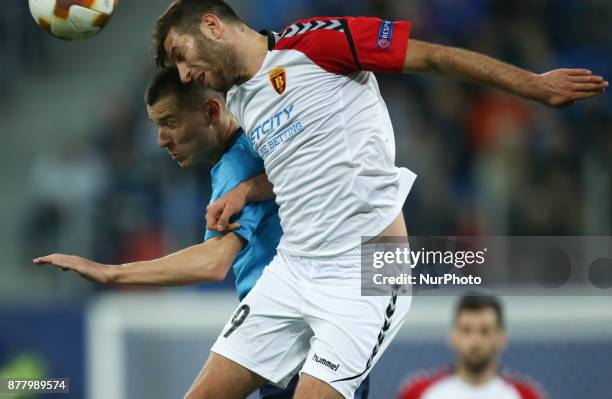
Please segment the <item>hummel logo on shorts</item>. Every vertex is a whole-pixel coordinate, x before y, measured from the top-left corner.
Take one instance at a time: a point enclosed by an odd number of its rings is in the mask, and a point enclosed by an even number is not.
[[[339,367],[339,364],[335,364],[323,358],[319,358],[315,352],[313,359],[316,362],[328,367],[334,371],[337,371]]]

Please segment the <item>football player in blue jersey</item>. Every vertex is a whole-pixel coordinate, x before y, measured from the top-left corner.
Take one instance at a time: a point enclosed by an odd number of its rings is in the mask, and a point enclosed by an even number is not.
[[[273,200],[248,204],[231,226],[234,231],[224,234],[214,230],[206,229],[203,242],[159,259],[116,265],[104,265],[78,256],[55,254],[34,259],[34,263],[41,265],[48,264],[67,270],[73,270],[88,280],[99,283],[128,284],[160,286],[176,286],[218,281],[223,280],[231,268],[235,278],[237,293],[240,301],[246,296],[276,253],[276,247],[282,235],[277,206]],[[212,189],[211,202],[221,197],[243,181],[264,172],[263,160],[253,151],[250,142],[238,124],[226,110],[224,95],[200,86],[182,84],[177,69],[171,68],[159,72],[148,87],[145,97],[149,117],[158,127],[157,143],[182,167],[188,167],[201,162],[210,162],[215,166],[211,169]],[[296,375],[284,389],[269,384],[260,389],[260,397],[267,399],[288,399],[292,397],[297,383]],[[369,382],[366,378],[354,398],[367,399]]]

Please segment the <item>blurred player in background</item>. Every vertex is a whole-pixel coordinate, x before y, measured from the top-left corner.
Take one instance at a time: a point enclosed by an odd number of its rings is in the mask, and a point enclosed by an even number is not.
[[[452,329],[449,339],[449,344],[456,354],[456,361],[452,368],[434,374],[413,379],[402,390],[397,399],[542,399],[543,397],[535,387],[525,382],[500,373],[499,358],[507,343],[502,305],[496,297],[482,295],[468,295],[461,298],[456,307]]]
[[[225,2],[218,0],[178,0],[158,19],[154,35],[158,65],[175,64],[184,83],[195,82],[228,93],[228,108],[242,125],[258,154],[263,158],[267,174],[274,187],[284,233],[273,262],[238,309],[239,318],[232,319],[213,347],[213,354],[188,398],[208,398],[239,399],[268,380],[277,383],[299,370],[302,375],[295,398],[350,398],[393,339],[407,314],[411,300],[390,288],[388,297],[364,297],[360,295],[360,239],[364,236],[408,236],[401,209],[416,177],[411,171],[395,167],[395,145],[392,125],[373,72],[431,72],[487,84],[551,106],[559,106],[600,95],[609,83],[585,70],[558,70],[538,75],[472,52],[409,39],[410,23],[387,21],[374,18],[316,18],[295,22],[280,33],[261,34],[248,27]],[[209,208],[209,224],[225,231],[231,215],[239,211],[245,203],[274,196],[268,186],[251,182],[241,186],[223,201]],[[275,354],[261,348],[275,348]]]
[[[102,265],[81,257],[57,254],[35,259],[36,264],[50,263],[62,268],[75,271],[88,280],[100,283],[131,284],[163,286],[171,286],[211,282],[223,280],[231,268],[235,278],[237,292],[240,301],[246,296],[275,254],[282,232],[278,216],[278,208],[274,201],[266,201],[246,207],[233,225],[236,229],[227,235],[207,229],[204,242],[160,259],[119,265]],[[148,87],[145,100],[150,118],[158,127],[158,143],[161,148],[167,149],[172,158],[183,167],[188,167],[204,161],[215,164],[211,171],[212,183],[212,200],[218,198],[244,180],[264,171],[262,160],[253,153],[250,143],[236,122],[227,112],[223,95],[210,89],[182,84],[176,69],[170,68],[159,72]],[[297,376],[283,389],[271,385],[260,388],[260,397],[267,399],[290,399],[297,384]],[[367,399],[369,379],[360,386],[356,399]]]

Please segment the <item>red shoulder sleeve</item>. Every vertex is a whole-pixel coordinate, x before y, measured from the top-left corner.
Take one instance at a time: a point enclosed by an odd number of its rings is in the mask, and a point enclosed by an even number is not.
[[[273,47],[274,50],[286,50],[293,49],[301,52],[321,67],[331,73],[348,74],[359,70],[387,72],[402,72],[410,29],[410,22],[396,22],[367,17],[321,17],[296,22],[285,29],[280,33]]]
[[[399,395],[398,394],[398,399],[421,399],[426,391],[449,374],[448,371],[443,371],[430,376],[414,378],[407,383],[402,389]]]
[[[347,18],[347,22],[349,27],[349,40],[353,41],[358,62],[360,69],[368,71],[393,72],[402,72],[410,33],[411,22],[405,21],[396,21],[382,20],[378,18],[361,17],[359,18]]]

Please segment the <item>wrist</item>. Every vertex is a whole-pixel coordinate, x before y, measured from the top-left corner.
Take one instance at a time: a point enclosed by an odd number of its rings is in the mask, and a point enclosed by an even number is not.
[[[121,277],[121,272],[123,268],[123,265],[105,265],[104,269],[105,281],[106,284],[111,284],[120,283]]]
[[[529,75],[525,82],[526,86],[526,93],[525,97],[537,101],[542,102],[546,99],[547,95],[547,88],[543,80],[541,75],[533,73],[529,73]]]
[[[253,179],[250,179],[245,181],[238,185],[237,189],[237,193],[244,203],[252,202],[253,197],[254,187]]]

